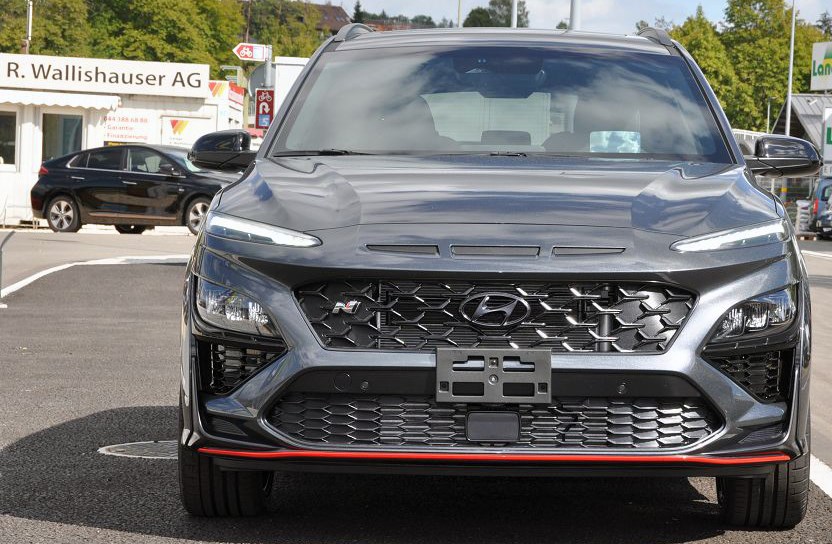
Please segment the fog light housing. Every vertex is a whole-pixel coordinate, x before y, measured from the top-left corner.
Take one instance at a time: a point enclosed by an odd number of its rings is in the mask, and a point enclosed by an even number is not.
[[[274,337],[278,336],[277,328],[273,320],[260,303],[227,287],[217,285],[199,278],[197,282],[197,288],[196,305],[199,316],[206,322],[217,327],[245,334]]]
[[[795,287],[791,286],[784,289],[747,300],[731,309],[724,315],[711,340],[716,341],[730,340],[746,336],[769,332],[773,330],[783,328],[791,323],[795,314]]]

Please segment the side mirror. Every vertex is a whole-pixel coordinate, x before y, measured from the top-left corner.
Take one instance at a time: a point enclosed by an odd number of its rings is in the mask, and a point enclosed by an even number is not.
[[[171,177],[182,177],[182,172],[174,166],[169,164],[163,164],[159,166],[159,173]]]
[[[808,141],[793,137],[777,135],[767,135],[759,138],[756,142],[754,156],[744,158],[751,171],[757,175],[780,177],[795,177],[812,176],[818,172],[822,164],[822,160],[817,149]]]
[[[197,166],[203,168],[225,170],[244,170],[254,159],[257,153],[250,150],[251,138],[247,131],[233,129],[210,133],[201,137],[195,142],[188,155],[189,159]]]

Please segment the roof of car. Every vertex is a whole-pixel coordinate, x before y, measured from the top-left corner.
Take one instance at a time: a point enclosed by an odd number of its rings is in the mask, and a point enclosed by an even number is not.
[[[449,29],[438,29],[402,30],[364,32],[339,43],[337,50],[346,50],[389,47],[452,45],[552,45],[556,44],[647,51],[662,54],[669,54],[668,49],[656,41],[643,36],[622,35],[568,30],[543,30],[496,28],[463,28]]]

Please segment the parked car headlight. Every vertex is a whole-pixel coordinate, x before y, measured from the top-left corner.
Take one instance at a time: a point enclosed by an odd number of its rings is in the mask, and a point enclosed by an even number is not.
[[[207,219],[205,229],[207,233],[216,236],[240,241],[294,247],[313,247],[321,244],[321,240],[314,236],[299,232],[263,223],[248,220],[215,212],[210,212]]]
[[[278,336],[277,329],[273,319],[259,303],[246,296],[236,292],[232,289],[214,284],[199,278],[197,282],[197,290],[196,305],[199,316],[208,323],[224,329],[246,334],[265,336]]]
[[[777,220],[748,227],[743,227],[690,238],[672,243],[671,249],[682,252],[710,251],[737,248],[751,247],[785,241],[788,235],[788,228],[785,220]]]
[[[711,340],[718,341],[738,338],[747,335],[759,333],[788,325],[793,320],[795,313],[795,289],[793,285],[785,289],[750,299],[736,306],[727,312],[724,316]]]

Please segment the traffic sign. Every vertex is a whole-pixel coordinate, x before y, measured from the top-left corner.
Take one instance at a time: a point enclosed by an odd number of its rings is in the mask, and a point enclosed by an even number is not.
[[[255,96],[255,124],[256,128],[268,128],[273,120],[274,114],[274,89],[256,89]]]
[[[266,45],[250,43],[239,43],[232,50],[239,59],[245,61],[262,62],[266,61],[268,57]]]

